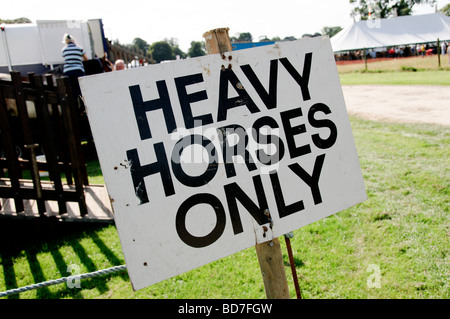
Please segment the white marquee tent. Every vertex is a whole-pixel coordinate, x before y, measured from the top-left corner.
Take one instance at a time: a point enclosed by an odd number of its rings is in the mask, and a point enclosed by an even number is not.
[[[436,42],[438,38],[442,41],[446,40],[450,40],[450,17],[444,15],[440,13],[411,16],[404,16],[386,19],[379,19],[367,20],[355,22],[331,38],[332,47],[334,52],[393,46],[414,44],[421,43]]]

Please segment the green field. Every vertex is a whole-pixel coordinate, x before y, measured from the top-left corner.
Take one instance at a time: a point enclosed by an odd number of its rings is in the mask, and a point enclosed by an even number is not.
[[[359,63],[353,63],[357,61],[349,63],[345,63],[342,65],[337,65],[338,72],[341,74],[355,72],[380,72],[405,71],[427,71],[450,70],[450,62],[448,56],[440,56],[441,60],[441,64],[439,68],[437,55],[425,57],[415,57],[401,58],[382,60],[377,60],[373,62],[368,58],[367,69],[366,70],[364,61],[360,60]]]
[[[340,74],[341,85],[359,85],[363,84],[390,85],[450,85],[450,71],[440,70],[442,71],[420,71],[414,72],[402,71],[367,72],[363,73],[356,72],[350,73],[344,73]]]
[[[340,77],[342,85],[378,84],[389,85],[450,85],[450,65],[447,57],[441,57],[441,66],[439,69],[436,56],[430,57],[418,57],[398,59],[368,63],[368,67],[366,71],[364,62],[354,64],[338,65],[337,67]]]
[[[397,124],[368,121],[351,116],[351,123],[369,200],[351,208],[297,230],[291,242],[302,295],[306,299],[344,298],[409,299],[423,298],[450,299],[449,225],[450,171],[448,163],[450,156],[450,127],[420,124]],[[66,269],[72,265],[80,274],[125,264],[116,227],[110,226],[79,226],[50,235],[47,228],[40,232],[31,226],[32,241],[24,242],[19,240],[19,227],[15,238],[0,237],[0,292],[70,275]],[[81,288],[68,288],[65,283],[6,297],[23,299],[160,298],[266,298],[255,249],[251,248],[133,293],[127,273],[123,272],[81,281]],[[449,71],[437,70],[409,72],[391,69],[372,73],[340,70],[342,84],[440,84],[449,85]],[[88,168],[91,183],[103,183],[103,178],[97,161],[89,161]],[[291,297],[296,298],[284,239],[280,237]],[[47,238],[39,240],[39,235],[45,233]]]
[[[303,298],[324,298],[449,298],[449,223],[450,173],[448,163],[450,155],[450,129],[438,126],[389,124],[350,118],[368,195],[368,201],[295,231],[295,237],[291,240]],[[13,296],[9,298],[237,298],[266,298],[255,250],[251,248],[133,293],[126,272],[83,280],[80,288],[69,289],[65,283]],[[75,231],[44,242],[26,245],[18,250],[1,254],[0,291],[67,276],[68,265],[75,265],[81,274],[124,264],[120,242],[114,225]],[[281,239],[291,297],[295,296],[284,239]],[[380,287],[376,287],[374,276],[378,276]],[[95,173],[99,164],[91,165]]]

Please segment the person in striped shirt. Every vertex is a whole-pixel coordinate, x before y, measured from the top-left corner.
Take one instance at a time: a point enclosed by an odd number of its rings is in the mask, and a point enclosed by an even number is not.
[[[83,62],[88,60],[86,55],[84,49],[76,45],[73,37],[69,34],[65,34],[63,38],[63,43],[67,44],[62,50],[62,55],[65,61],[63,69],[63,75],[68,77],[69,79],[73,94],[74,97],[77,97],[81,95],[80,86],[79,88],[78,78],[85,75],[85,71],[84,69]]]

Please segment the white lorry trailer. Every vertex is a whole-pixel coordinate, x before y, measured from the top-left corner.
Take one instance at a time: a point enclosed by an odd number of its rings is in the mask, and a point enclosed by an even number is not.
[[[77,20],[39,20],[35,23],[25,24],[4,24],[0,25],[0,73],[8,73],[12,70],[20,71],[24,76],[29,72],[33,72],[36,74],[42,74],[54,69],[65,62],[61,54],[62,49],[65,45],[62,41],[64,34],[68,33],[75,38],[77,44],[83,47],[87,55],[88,59],[103,58],[106,51],[107,53],[107,41],[104,35],[103,27],[101,19],[92,19],[87,21]]]

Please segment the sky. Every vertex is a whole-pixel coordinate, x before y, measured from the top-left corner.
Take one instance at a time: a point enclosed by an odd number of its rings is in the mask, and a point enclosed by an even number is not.
[[[189,49],[191,41],[204,41],[202,35],[207,31],[217,28],[228,27],[230,37],[243,32],[250,32],[255,42],[259,41],[260,37],[266,36],[270,38],[277,36],[281,38],[292,36],[299,38],[306,33],[320,32],[324,26],[340,26],[344,28],[353,21],[350,15],[352,8],[348,0],[227,0],[223,2],[216,2],[209,0],[173,0],[169,1],[159,0],[105,1],[81,0],[72,1],[49,0],[0,0],[2,3],[0,13],[0,19],[13,19],[21,17],[29,18],[33,23],[37,20],[84,20],[101,18],[104,26],[105,36],[111,40],[118,40],[122,44],[129,44],[138,36],[150,44],[168,38],[175,38],[181,49],[185,52]],[[414,6],[414,14],[423,14],[435,12],[434,7],[429,5]],[[450,0],[437,0],[438,9],[449,3]]]

